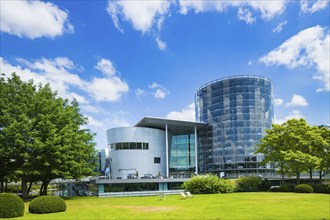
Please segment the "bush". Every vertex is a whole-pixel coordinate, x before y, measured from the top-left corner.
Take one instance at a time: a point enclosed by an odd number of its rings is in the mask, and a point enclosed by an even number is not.
[[[47,213],[64,212],[66,209],[66,205],[65,201],[61,198],[56,196],[41,196],[32,200],[29,205],[29,212],[31,213],[35,213],[40,214]]]
[[[224,179],[219,179],[219,188],[221,193],[232,193],[236,191],[236,182],[234,180]]]
[[[330,185],[328,184],[314,184],[312,185],[311,185],[313,189],[313,192],[316,193],[323,193],[330,194]]]
[[[259,177],[251,176],[249,177],[241,177],[236,180],[237,186],[237,191],[242,192],[252,192],[261,191],[263,184],[262,179]]]
[[[0,218],[8,218],[19,217],[24,215],[24,203],[22,199],[18,196],[14,194],[8,193],[0,193]]]
[[[194,194],[208,194],[221,193],[225,193],[234,192],[235,190],[235,185],[233,181],[231,180],[219,179],[216,175],[210,174],[206,174],[208,175],[200,175],[192,177],[191,179],[185,182],[182,186],[185,190],[192,192]]]
[[[313,189],[310,185],[306,184],[300,184],[296,186],[294,190],[296,193],[313,193]]]

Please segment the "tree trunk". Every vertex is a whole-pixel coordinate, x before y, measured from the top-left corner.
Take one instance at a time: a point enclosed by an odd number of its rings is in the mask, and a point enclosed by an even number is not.
[[[23,177],[22,180],[21,186],[22,194],[22,198],[27,198],[28,194],[27,193],[27,182],[25,177]]]
[[[2,194],[4,191],[4,180],[3,177],[0,181],[1,182],[0,191]]]
[[[296,180],[296,184],[299,185],[300,183],[300,173],[297,173]]]
[[[284,173],[281,173],[281,179],[282,177],[281,182],[282,182],[281,185],[284,185],[285,183]]]
[[[29,184],[29,186],[27,190],[27,194],[29,194],[32,186],[32,180]]]
[[[323,174],[322,176],[322,171],[319,171],[319,183],[322,184],[323,179],[322,181]]]
[[[7,192],[8,190],[8,189],[7,186],[8,188],[7,182],[8,184],[8,180],[6,178],[5,180],[5,187],[4,191]]]
[[[47,189],[50,181],[48,180],[44,180],[41,186],[40,193],[40,195],[47,195]]]
[[[312,171],[313,173],[313,168],[311,167],[309,168],[310,180],[310,184],[312,184],[313,180]]]

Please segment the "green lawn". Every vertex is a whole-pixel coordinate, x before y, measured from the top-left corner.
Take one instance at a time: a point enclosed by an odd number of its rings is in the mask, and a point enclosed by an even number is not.
[[[191,199],[185,200],[179,195],[175,195],[167,196],[165,200],[161,201],[158,196],[144,197],[107,198],[85,197],[77,197],[67,200],[67,212],[49,214],[30,214],[28,211],[28,203],[26,203],[26,212],[24,216],[16,219],[241,219],[306,219],[310,220],[315,219],[319,220],[330,218],[330,194],[306,194],[284,193],[233,193],[229,194],[196,195]]]

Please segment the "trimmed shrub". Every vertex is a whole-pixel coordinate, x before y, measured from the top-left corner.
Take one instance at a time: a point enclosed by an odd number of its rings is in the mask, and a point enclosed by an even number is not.
[[[306,184],[300,184],[296,186],[294,191],[297,193],[313,193],[313,189],[310,185]]]
[[[210,174],[206,174],[208,175],[200,175],[192,177],[191,179],[185,182],[182,186],[185,190],[189,191],[194,194],[208,194],[221,193],[225,193],[234,192],[235,190],[235,185],[233,181],[231,180],[219,179],[216,175]]]
[[[225,179],[219,179],[219,188],[221,193],[232,193],[236,191],[236,184],[235,180]]]
[[[18,196],[14,194],[8,193],[0,193],[0,218],[8,218],[19,217],[24,215],[24,203],[22,199]]]
[[[65,201],[61,198],[57,196],[41,196],[32,200],[29,205],[29,212],[32,213],[40,214],[49,213],[62,212],[66,211],[66,205]]]
[[[241,177],[236,180],[237,187],[237,191],[242,192],[252,192],[261,191],[262,185],[262,179],[259,177],[251,176],[249,177]]]
[[[323,193],[330,194],[330,185],[328,184],[314,184],[312,185],[311,185],[313,189],[313,192],[316,193]]]

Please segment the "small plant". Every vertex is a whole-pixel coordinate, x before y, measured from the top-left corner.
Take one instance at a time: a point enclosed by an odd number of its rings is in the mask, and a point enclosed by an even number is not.
[[[62,212],[66,211],[66,205],[65,201],[61,198],[56,196],[41,196],[32,200],[29,205],[29,212],[32,213],[40,214],[49,213]]]
[[[0,218],[10,218],[19,217],[24,215],[24,203],[22,199],[16,195],[15,194],[7,193],[0,193]]]
[[[313,193],[313,189],[310,185],[306,184],[300,184],[296,186],[294,190],[296,193]]]

